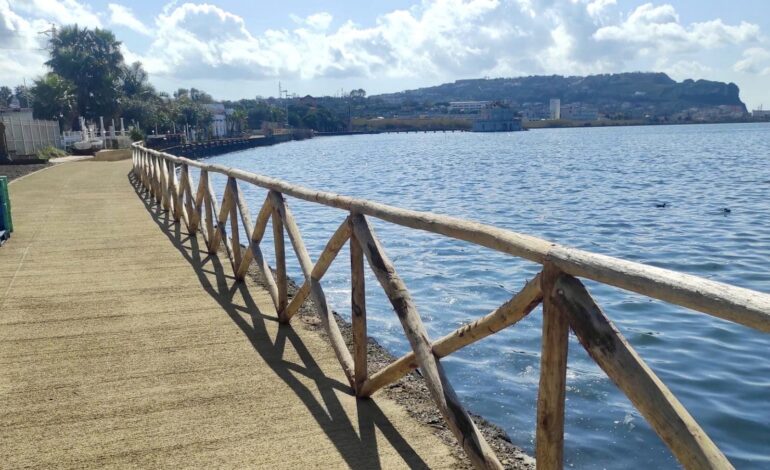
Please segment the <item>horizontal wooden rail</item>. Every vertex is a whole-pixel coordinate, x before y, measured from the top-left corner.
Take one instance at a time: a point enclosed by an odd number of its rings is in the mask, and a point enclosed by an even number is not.
[[[218,165],[190,160],[134,145],[134,173],[147,194],[178,223],[186,223],[191,234],[200,229],[208,253],[214,256],[222,243],[237,281],[243,280],[250,265],[261,270],[280,322],[288,323],[309,296],[313,300],[338,360],[355,394],[363,398],[419,367],[438,410],[474,465],[480,468],[501,468],[501,464],[460,403],[439,359],[512,325],[543,304],[542,348],[537,410],[536,449],[538,469],[560,469],[563,465],[563,453],[568,334],[572,330],[589,355],[639,410],[685,468],[732,468],[729,462],[688,413],[626,341],[575,276],[587,278],[709,314],[770,333],[770,295],[667,270],[566,247],[537,238],[465,220],[409,210],[325,192],[315,191],[271,178]],[[518,293],[489,314],[431,343],[410,293],[375,234],[366,216],[480,245],[542,264],[544,269]],[[412,350],[373,375],[368,374],[364,259],[368,263],[399,319]],[[331,236],[318,259],[313,264],[285,196],[346,210],[349,215]],[[352,354],[344,340],[321,287],[321,280],[345,244],[350,242]],[[288,302],[284,234],[288,236],[305,281]],[[267,195],[253,224],[239,181],[267,189]],[[272,222],[276,271],[275,278],[259,247],[268,224]],[[228,176],[220,205],[209,180],[211,171]],[[191,166],[201,169],[197,192],[189,170]],[[249,237],[245,251],[241,248],[240,226]],[[176,164],[182,169],[177,177]]]
[[[673,271],[562,246],[539,238],[463,219],[406,209],[322,191],[317,191],[272,178],[216,164],[211,164],[179,157],[145,148],[149,153],[170,161],[221,174],[303,200],[373,217],[399,225],[448,236],[543,264],[548,259],[568,274],[590,279],[712,315],[730,321],[770,333],[770,295]]]

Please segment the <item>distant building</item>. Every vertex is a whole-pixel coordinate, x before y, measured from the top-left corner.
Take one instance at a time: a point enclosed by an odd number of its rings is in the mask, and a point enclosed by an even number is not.
[[[449,112],[464,113],[477,113],[490,104],[490,101],[455,101],[449,103]]]
[[[205,105],[212,115],[212,121],[211,125],[212,129],[212,137],[219,138],[226,136],[227,132],[226,120],[227,122],[225,106],[221,103],[212,103]]]
[[[550,119],[555,120],[561,119],[561,106],[560,99],[550,99],[550,107],[549,105],[550,113]]]
[[[765,110],[760,107],[760,109],[753,110],[752,113],[752,117],[756,119],[770,119],[770,110]]]
[[[521,119],[517,117],[513,109],[496,106],[489,106],[480,110],[479,117],[473,123],[472,132],[499,132],[522,131]]]
[[[581,103],[571,103],[560,107],[560,119],[579,121],[592,121],[598,119],[598,108]]]

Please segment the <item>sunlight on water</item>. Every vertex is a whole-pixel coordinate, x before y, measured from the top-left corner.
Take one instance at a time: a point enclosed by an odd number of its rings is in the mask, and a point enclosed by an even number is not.
[[[210,159],[222,164],[284,179],[298,184],[405,207],[472,219],[592,251],[689,273],[770,293],[770,124],[749,124],[547,130],[505,134],[444,133],[330,137],[238,152]],[[746,328],[588,281],[588,288],[620,330],[738,468],[770,468],[770,337]],[[411,291],[431,337],[435,339],[499,306],[537,273],[539,266],[465,243],[372,220],[379,237]],[[675,460],[635,409],[571,337],[569,359],[566,423],[566,464],[578,468],[673,468]],[[443,360],[465,405],[504,427],[515,442],[532,452],[540,349],[540,310],[515,326]],[[288,199],[313,260],[345,216],[342,211]],[[397,355],[408,349],[401,327],[372,275],[367,276],[369,333]],[[322,281],[332,308],[350,318],[349,260],[345,250]],[[266,192],[243,184],[253,213],[258,210]],[[302,276],[296,260],[289,255],[289,273],[297,280]],[[272,260],[270,229],[262,248]],[[225,179],[216,177],[218,195]]]

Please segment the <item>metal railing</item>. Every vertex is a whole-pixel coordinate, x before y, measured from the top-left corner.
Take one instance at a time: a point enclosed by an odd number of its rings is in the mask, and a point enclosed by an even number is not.
[[[173,215],[174,222],[185,222],[191,234],[201,231],[211,255],[223,244],[237,280],[243,280],[253,260],[264,276],[280,322],[289,323],[307,297],[312,297],[342,368],[356,396],[365,397],[419,367],[432,397],[447,424],[475,466],[482,468],[502,468],[501,464],[461,404],[446,375],[439,359],[516,323],[542,303],[543,313],[541,365],[537,407],[536,455],[538,469],[562,468],[568,334],[571,329],[593,360],[617,384],[686,469],[733,468],[729,461],[671,392],[637,354],[577,277],[587,278],[718,317],[768,333],[770,329],[770,295],[685,274],[566,247],[542,239],[462,219],[409,210],[297,186],[290,183],[228,167],[186,159],[143,147],[135,143],[133,155],[134,173],[154,199]],[[368,221],[369,217],[462,240],[541,264],[544,269],[517,294],[489,314],[431,342],[411,296]],[[399,318],[412,350],[376,373],[368,374],[364,259],[371,268]],[[311,260],[286,200],[287,196],[348,211],[348,216],[331,237],[315,264]],[[320,281],[345,243],[350,245],[353,351],[347,347],[328,306]],[[304,283],[289,303],[286,280],[286,254],[284,234],[288,236],[303,273]],[[238,183],[252,184],[269,191],[254,222]],[[275,238],[275,279],[259,245],[270,221]],[[209,173],[218,173],[228,177],[220,204],[209,181]],[[189,167],[200,168],[199,184],[195,185]],[[250,237],[241,246],[239,222]]]

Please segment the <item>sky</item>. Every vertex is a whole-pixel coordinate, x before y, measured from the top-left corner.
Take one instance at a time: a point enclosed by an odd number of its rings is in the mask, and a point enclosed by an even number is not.
[[[334,95],[362,87],[369,95],[452,82],[456,79],[550,74],[573,75],[635,71],[663,71],[675,79],[699,78],[737,83],[742,98],[751,109],[770,102],[770,0],[676,0],[662,1],[614,0],[401,0],[378,1],[340,0],[332,2],[285,0],[281,2],[224,0],[205,3],[155,0],[110,1],[96,0],[0,0],[0,84],[13,86],[45,73],[45,31],[56,25],[70,24],[111,29],[121,42],[126,62],[141,61],[155,86],[164,92],[196,86],[223,100],[278,95],[278,84],[298,95]]]

